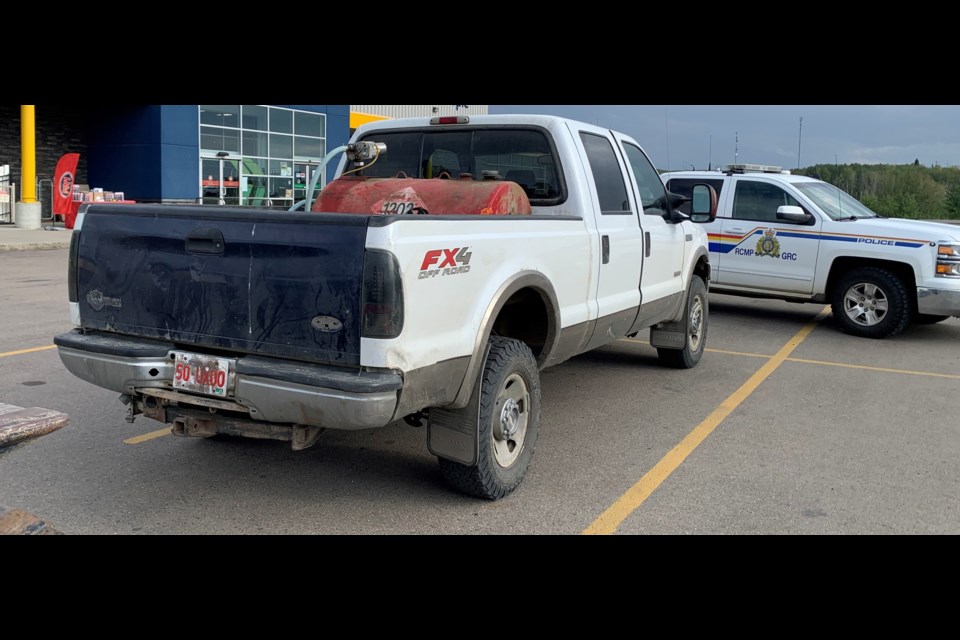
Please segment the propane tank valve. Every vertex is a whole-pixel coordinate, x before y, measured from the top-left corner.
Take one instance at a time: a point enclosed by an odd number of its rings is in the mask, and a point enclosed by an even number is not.
[[[375,158],[380,154],[385,153],[387,149],[386,144],[381,142],[363,141],[359,142],[347,144],[346,157],[357,166],[362,166]]]

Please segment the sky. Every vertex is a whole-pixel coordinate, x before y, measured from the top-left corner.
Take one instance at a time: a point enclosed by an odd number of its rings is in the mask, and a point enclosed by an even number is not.
[[[828,105],[747,105],[488,105],[489,114],[538,113],[563,116],[613,129],[633,137],[644,149],[658,168],[675,170],[717,168],[734,162],[774,165],[789,169],[817,164],[908,164],[918,160],[924,166],[960,166],[960,105]]]

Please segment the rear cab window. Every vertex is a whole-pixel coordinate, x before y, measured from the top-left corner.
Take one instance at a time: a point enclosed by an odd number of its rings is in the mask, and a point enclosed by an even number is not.
[[[353,175],[382,178],[509,180],[518,183],[524,190],[533,206],[552,206],[562,204],[567,196],[561,168],[558,163],[555,146],[546,131],[531,127],[487,127],[479,128],[457,127],[439,128],[435,130],[384,130],[371,132],[360,139],[385,143],[388,150],[375,161]],[[345,171],[353,170],[356,166],[348,160]]]

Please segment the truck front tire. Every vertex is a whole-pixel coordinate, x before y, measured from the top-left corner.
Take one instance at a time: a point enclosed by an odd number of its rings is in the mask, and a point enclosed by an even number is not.
[[[910,322],[913,316],[911,303],[906,289],[901,279],[891,271],[880,267],[859,267],[837,281],[832,294],[832,313],[842,331],[855,336],[879,339],[894,336],[902,332]]]
[[[686,308],[686,337],[683,349],[658,348],[657,351],[660,362],[667,367],[686,369],[694,367],[700,361],[705,347],[708,319],[708,304],[707,289],[703,279],[694,275],[689,286]]]
[[[541,410],[541,391],[539,375],[535,358],[527,345],[517,340],[492,335],[482,375],[479,402],[479,445],[476,464],[471,466],[438,457],[441,472],[447,483],[457,490],[470,495],[491,500],[497,500],[507,495],[519,486],[531,461],[537,439]]]

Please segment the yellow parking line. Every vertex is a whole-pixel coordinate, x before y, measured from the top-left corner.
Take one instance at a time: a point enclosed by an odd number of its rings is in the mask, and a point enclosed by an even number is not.
[[[848,368],[869,370],[873,371],[894,373],[955,379],[960,379],[960,375],[931,372],[876,367],[864,365],[858,365],[826,361],[794,358],[787,358],[787,361]]]
[[[151,432],[124,440],[123,443],[133,445],[137,444],[165,436],[172,435],[172,431],[170,427],[166,427],[166,428]]]
[[[934,377],[939,377],[951,379],[960,379],[960,375],[923,371],[887,368],[819,360],[795,358],[786,358],[785,362],[791,362],[860,369],[881,372]],[[764,354],[710,348],[705,348],[706,352],[747,357],[770,359],[775,356]],[[624,339],[625,341],[649,344],[649,342],[635,339]]]
[[[6,352],[0,353],[0,357],[5,357],[29,353],[53,349],[56,348],[56,345],[49,345],[47,346],[37,347]]]
[[[733,411],[766,379],[771,375],[806,338],[823,318],[831,313],[828,305],[792,338],[735,392],[728,397],[706,418],[634,485],[630,488],[586,528],[582,533],[588,535],[613,534],[628,516],[641,506],[645,501],[699,445]]]

